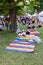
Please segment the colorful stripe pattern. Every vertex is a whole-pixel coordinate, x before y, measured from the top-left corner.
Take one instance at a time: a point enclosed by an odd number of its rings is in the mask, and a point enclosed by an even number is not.
[[[22,41],[21,42],[18,40],[17,40],[13,41],[13,42],[9,44],[10,45],[5,48],[5,49],[11,51],[13,51],[16,52],[14,51],[19,52],[33,52],[35,47],[35,44],[32,44],[28,42]],[[23,44],[23,42],[24,42],[24,43]]]

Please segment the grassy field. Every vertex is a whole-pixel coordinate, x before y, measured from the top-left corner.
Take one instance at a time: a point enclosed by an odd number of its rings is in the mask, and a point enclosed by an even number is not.
[[[17,35],[15,33],[2,31],[2,33],[0,30],[0,65],[43,65],[43,29],[38,29],[36,30],[40,31],[41,35],[40,33],[41,40],[42,38],[42,43],[38,44],[36,44],[35,51],[32,53],[27,53],[13,52],[7,51],[5,50],[6,46],[8,46],[10,42],[11,42],[16,39]],[[24,28],[25,30],[25,25]],[[22,28],[23,28],[23,27],[22,26]]]

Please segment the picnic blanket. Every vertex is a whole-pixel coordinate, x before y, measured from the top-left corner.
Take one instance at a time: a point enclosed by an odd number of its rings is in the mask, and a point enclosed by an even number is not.
[[[38,36],[30,35],[25,35],[27,36],[22,36],[18,37],[5,48],[7,50],[17,52],[34,52],[35,48],[36,43],[35,45],[35,43],[39,42],[37,43],[41,42],[41,40]]]
[[[33,52],[35,48],[35,44],[31,44],[28,42],[24,42],[24,44],[22,40],[21,43],[19,40],[17,41],[18,40],[14,41],[8,45],[5,49],[10,51],[19,52]]]

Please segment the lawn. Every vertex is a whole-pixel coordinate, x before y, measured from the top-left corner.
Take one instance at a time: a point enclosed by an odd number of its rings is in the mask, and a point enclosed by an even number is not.
[[[43,65],[43,29],[38,29],[36,30],[40,31],[41,35],[40,33],[41,40],[42,38],[42,43],[38,44],[36,44],[35,51],[32,53],[24,53],[16,52],[12,52],[5,50],[6,46],[8,46],[10,42],[11,42],[16,39],[17,35],[15,33],[2,31],[2,33],[0,30],[0,65]],[[25,25],[24,28],[25,30]],[[23,27],[22,26],[22,28],[23,28]]]

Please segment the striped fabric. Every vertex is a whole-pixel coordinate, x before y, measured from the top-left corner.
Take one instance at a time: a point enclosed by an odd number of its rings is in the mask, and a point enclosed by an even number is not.
[[[4,49],[11,51],[12,51],[16,52],[14,51],[19,52],[33,52],[35,48],[35,44],[34,43],[32,44],[28,42],[23,41],[19,41],[18,39],[18,41],[16,40],[14,41],[13,42],[8,45],[10,46],[8,46]]]

